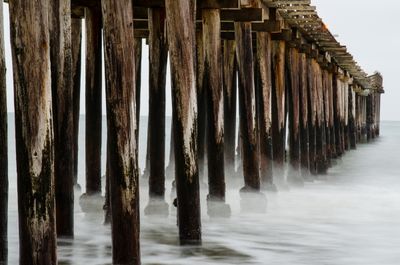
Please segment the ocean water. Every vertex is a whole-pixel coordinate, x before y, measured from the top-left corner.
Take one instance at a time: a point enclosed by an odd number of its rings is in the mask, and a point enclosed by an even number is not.
[[[398,265],[400,258],[398,248],[400,244],[400,122],[386,122],[382,124],[380,138],[368,144],[360,144],[357,151],[349,152],[330,169],[327,175],[311,183],[306,183],[305,188],[293,188],[273,194],[267,194],[268,204],[266,214],[245,214],[240,211],[239,187],[228,184],[227,201],[232,209],[232,218],[220,220],[210,220],[206,214],[205,203],[206,190],[202,190],[202,222],[203,242],[202,246],[192,247],[179,247],[176,223],[176,210],[171,208],[169,218],[155,219],[144,216],[143,209],[148,201],[146,180],[141,179],[141,252],[143,264],[239,264],[322,265]],[[75,213],[75,240],[59,240],[58,245],[59,264],[78,265],[102,265],[111,264],[111,244],[110,227],[103,225],[103,213],[84,214],[76,202]],[[9,168],[10,184],[9,221],[9,264],[18,264],[18,228],[16,198],[16,177],[13,116],[9,115],[10,145],[10,164]],[[80,140],[79,181],[84,191],[84,125],[81,121]],[[147,119],[142,118],[140,132],[140,167],[144,167],[146,128]],[[167,203],[171,202],[170,190],[171,180],[167,181]],[[166,130],[167,142],[169,144],[169,129]],[[76,199],[81,195],[77,192]],[[103,166],[105,162],[103,154]]]

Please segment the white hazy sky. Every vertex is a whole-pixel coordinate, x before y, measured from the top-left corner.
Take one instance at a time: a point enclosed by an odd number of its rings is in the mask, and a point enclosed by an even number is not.
[[[382,0],[378,1],[366,0],[312,0],[312,4],[317,6],[318,13],[333,34],[338,35],[338,39],[342,45],[346,45],[350,52],[368,74],[370,74],[377,70],[383,74],[386,94],[383,95],[382,102],[382,120],[400,120],[400,92],[399,88],[400,76],[400,35],[397,31],[398,19],[400,12],[400,1],[396,0]],[[13,113],[13,95],[11,53],[9,35],[9,24],[8,5],[5,4],[4,8],[6,53],[8,96],[8,111]],[[148,111],[148,65],[147,61],[148,55],[147,46],[144,46],[142,66],[143,70],[142,75],[142,96],[141,111],[142,115],[147,115]],[[167,115],[171,115],[169,80],[169,73],[167,79]],[[84,100],[81,96],[81,112],[84,112]],[[82,95],[84,95],[84,85],[83,87]],[[103,114],[105,109],[103,106]]]

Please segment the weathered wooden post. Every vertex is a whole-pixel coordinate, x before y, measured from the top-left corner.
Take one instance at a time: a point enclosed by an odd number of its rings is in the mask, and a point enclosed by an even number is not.
[[[314,79],[315,73],[313,65],[316,59],[309,57],[311,58],[307,58],[307,71],[308,93],[308,110],[309,116],[308,114],[309,124],[309,155],[310,173],[314,175],[318,174],[317,173],[316,166],[316,133],[317,121],[316,86]]]
[[[3,8],[3,3],[0,6],[0,147],[1,145],[0,152],[0,264],[7,264],[8,260],[8,232],[7,228],[8,220],[8,148],[7,125],[7,121],[6,82],[6,71],[4,37]]]
[[[128,0],[115,1],[111,0],[102,0],[102,7],[105,50],[107,116],[109,157],[110,199],[112,218],[112,247],[114,264],[140,264],[139,229],[140,231],[139,208],[138,158],[136,135],[137,125],[136,107],[134,40],[133,17],[133,10],[132,1]]]
[[[100,6],[96,7],[85,8],[86,34],[86,115],[85,146],[86,158],[86,196],[101,196],[101,149],[102,115],[102,104],[101,100],[102,94],[102,19]],[[82,199],[86,197],[84,195]]]
[[[338,74],[334,74],[333,81],[333,96],[334,112],[335,130],[335,134],[336,154],[339,158],[343,153],[342,143],[341,126],[341,119],[340,115],[341,111],[341,87],[340,74],[341,74],[338,70]]]
[[[138,136],[139,138],[140,118],[141,88],[141,84],[142,78],[141,80],[142,60],[142,38],[136,37],[134,38],[135,60],[135,72],[136,82],[135,86],[136,94],[136,105],[137,110],[136,114],[137,124],[137,128],[136,135],[138,143],[139,145]]]
[[[272,82],[272,105],[271,103],[272,111],[272,140],[273,144],[274,175],[276,180],[276,184],[285,186],[284,167],[285,156],[286,134],[286,117],[285,100],[286,102],[285,93],[285,49],[286,45],[285,41],[279,40],[274,40],[272,43],[272,69],[273,73]]]
[[[225,170],[227,177],[232,178],[235,174],[235,163],[236,141],[236,120],[237,86],[237,62],[235,54],[236,52],[236,46],[235,41],[231,40],[223,40],[223,76],[224,80],[223,84],[224,88],[224,136]]]
[[[239,111],[240,123],[241,145],[242,154],[241,155],[243,168],[244,182],[244,187],[240,190],[241,198],[241,207],[242,211],[251,211],[262,212],[266,210],[266,199],[264,194],[260,192],[260,188],[261,184],[259,170],[259,157],[256,110],[254,71],[253,42],[252,37],[252,27],[251,22],[235,22],[236,55],[238,62],[239,84]],[[258,1],[248,1],[247,5],[241,7],[258,7]]]
[[[165,30],[165,8],[150,8],[149,11],[149,90],[149,128],[152,128],[149,132],[150,169],[149,180],[149,203],[145,210],[145,214],[154,215],[168,215],[168,205],[165,201],[165,103],[166,75],[168,51],[167,42],[167,38]]]
[[[197,94],[198,116],[197,124],[198,130],[197,140],[198,144],[198,159],[199,177],[201,184],[204,180],[205,172],[206,148],[206,135],[207,119],[206,96],[206,90],[204,86],[204,76],[205,65],[203,37],[203,32],[200,30],[196,32],[196,84]]]
[[[349,86],[349,94],[349,113],[348,111],[349,117],[348,116],[349,122],[349,131],[350,145],[351,149],[356,149],[357,130],[356,129],[356,107],[355,100],[356,102],[355,93],[353,86]]]
[[[287,106],[289,125],[288,123],[289,133],[289,159],[290,165],[287,180],[290,184],[298,186],[303,185],[303,180],[300,173],[301,160],[300,155],[300,90],[300,83],[299,54],[297,48],[288,47],[286,51],[286,61],[285,63],[287,71],[286,94],[288,98],[286,102]]]
[[[175,175],[177,191],[179,234],[181,244],[197,244],[201,242],[201,225],[198,166],[197,161],[197,101],[195,69],[195,0],[183,0],[179,1],[171,0],[166,0],[167,33],[169,46],[172,81],[173,107],[173,117],[175,160]]]
[[[328,62],[325,62],[326,58],[324,58],[323,66],[322,68],[322,72],[323,90],[322,88],[323,104],[324,120],[323,124],[325,131],[325,146],[324,150],[326,154],[325,155],[325,162],[326,170],[332,165],[331,156],[331,148],[330,144],[331,140],[330,129],[330,96],[329,92],[330,90],[330,86],[329,81],[330,83],[328,68]]]
[[[335,135],[335,129],[334,110],[333,89],[333,80],[334,76],[333,72],[335,67],[331,62],[328,67],[328,78],[327,83],[328,89],[327,93],[329,108],[329,119],[328,124],[329,136],[330,138],[326,145],[329,145],[330,153],[330,158],[333,159],[337,158],[336,152]]]
[[[224,150],[224,130],[223,113],[224,109],[222,63],[222,52],[220,32],[220,26],[221,22],[220,15],[220,10],[217,8],[205,8],[201,10],[202,14],[204,62],[204,70],[203,89],[206,90],[206,112],[208,124],[207,129],[207,152],[209,193],[207,197],[208,215],[211,217],[218,217],[216,216],[226,217],[230,216],[230,209],[229,205],[225,204],[225,194],[226,190],[225,183]]]
[[[74,207],[74,192],[73,188],[74,170],[74,165],[73,132],[74,128],[73,119],[73,96],[72,55],[71,30],[71,2],[68,0],[64,1],[51,1],[50,14],[49,13],[50,23],[50,43],[52,91],[54,138],[54,160],[55,166],[54,170],[55,180],[56,202],[56,219],[57,235],[71,237],[74,233],[73,211]]]
[[[326,151],[325,117],[323,94],[324,87],[323,84],[323,75],[321,67],[319,63],[315,60],[313,64],[315,76],[314,76],[316,96],[317,113],[316,134],[316,169],[319,174],[325,174],[327,170]]]
[[[271,34],[267,32],[257,32],[257,66],[260,85],[260,88],[257,92],[258,102],[259,106],[258,107],[259,113],[258,118],[258,122],[260,162],[260,176],[262,188],[272,192],[277,190],[273,180],[272,159],[271,118],[271,104],[272,82],[271,56],[272,46]]]
[[[75,188],[79,188],[78,179],[78,151],[79,129],[80,107],[80,101],[81,79],[81,62],[82,28],[82,19],[78,18],[72,18],[71,25],[71,35],[72,57],[73,93],[73,141],[74,155],[73,153],[74,161],[74,184]]]
[[[308,109],[309,105],[308,92],[308,86],[307,77],[308,73],[307,62],[307,57],[306,53],[300,53],[299,66],[300,74],[299,72],[300,78],[300,111],[301,115],[300,120],[300,142],[301,146],[300,148],[301,156],[300,154],[301,164],[301,172],[302,178],[306,180],[310,178],[310,173],[309,150],[309,113]]]
[[[39,0],[34,2],[21,0],[9,1],[10,15],[10,24],[14,79],[16,141],[18,196],[20,256],[20,264],[44,265],[57,264],[56,247],[54,170],[54,147],[53,139],[51,81],[49,25],[49,15],[50,5],[48,0]]]

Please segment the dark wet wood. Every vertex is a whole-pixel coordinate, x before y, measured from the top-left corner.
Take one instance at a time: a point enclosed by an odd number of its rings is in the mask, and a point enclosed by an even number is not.
[[[73,129],[74,131],[73,116],[73,96],[72,55],[71,30],[70,1],[58,1],[51,1],[50,16],[50,41],[52,91],[54,138],[54,158],[55,166],[54,170],[55,178],[56,202],[56,219],[57,235],[71,237],[74,233],[74,220],[73,216],[74,210],[74,194],[73,190],[74,168]]]
[[[244,180],[245,187],[241,191],[260,191],[259,161],[258,144],[256,122],[254,74],[254,64],[251,26],[251,22],[235,22],[236,50],[238,63],[239,81],[239,108],[241,143]]]
[[[286,73],[287,77],[286,88],[286,95],[288,95],[287,101],[286,101],[288,113],[288,117],[289,125],[288,123],[289,135],[289,164],[290,164],[288,176],[288,182],[297,185],[302,183],[300,172],[301,163],[300,156],[300,94],[299,61],[299,52],[294,48],[287,48],[286,53]]]
[[[224,139],[225,165],[226,175],[228,178],[232,178],[235,172],[236,132],[236,116],[237,112],[236,108],[237,98],[237,62],[235,54],[236,54],[236,45],[234,41],[224,40],[223,43],[223,81],[224,93]]]
[[[137,125],[136,106],[135,50],[134,41],[134,35],[132,23],[133,19],[133,12],[132,1],[126,0],[117,1],[103,0],[102,5],[105,51],[106,83],[106,93],[109,158],[110,197],[112,217],[112,251],[114,264],[140,264],[140,255],[139,232],[140,228],[139,211],[138,155],[136,136]]]
[[[150,29],[149,44],[149,128],[153,128],[149,132],[150,169],[149,182],[149,191],[150,199],[154,197],[164,200],[165,190],[165,107],[166,75],[168,51],[167,40],[165,29],[165,8],[151,8],[149,11],[149,25]]]
[[[197,244],[201,242],[201,231],[199,181],[197,157],[197,107],[195,61],[195,0],[184,0],[180,1],[170,0],[166,0],[166,10],[168,39],[170,56],[172,83],[173,107],[174,146],[175,152],[175,174],[177,193],[177,200],[180,244]]]
[[[349,125],[349,134],[350,148],[352,149],[356,149],[357,136],[356,123],[356,117],[355,113],[356,111],[356,107],[355,100],[356,102],[355,93],[353,89],[353,86],[349,86],[348,91],[349,89],[349,95],[348,99],[349,103],[348,121]]]
[[[52,117],[51,80],[50,59],[49,14],[50,6],[48,0],[35,1],[35,5],[29,1],[21,1],[17,0],[9,2],[11,38],[14,80],[16,151],[17,160],[18,204],[19,220],[20,264],[45,265],[57,264],[56,247],[54,170],[54,150]]]
[[[137,126],[136,137],[139,145],[138,137],[139,137],[140,120],[141,92],[141,87],[142,77],[141,79],[142,73],[141,75],[142,67],[142,52],[143,54],[142,47],[142,38],[136,37],[134,39],[135,59],[135,72],[136,82],[135,89],[137,112],[136,111]]]
[[[286,129],[285,88],[285,47],[286,45],[284,41],[272,41],[272,70],[273,74],[272,79],[272,102],[271,106],[272,116],[272,133],[274,169],[276,169],[276,174],[282,177],[285,158],[286,133]]]
[[[203,33],[204,69],[203,89],[206,90],[207,125],[207,144],[208,178],[209,193],[207,199],[213,201],[225,201],[225,171],[224,164],[224,130],[223,113],[224,109],[222,62],[222,51],[220,35],[220,13],[219,9],[202,9]]]
[[[329,93],[331,84],[330,83],[331,81],[329,77],[329,73],[326,67],[325,66],[322,70],[322,74],[323,90],[322,88],[323,102],[324,120],[323,125],[325,128],[325,146],[324,150],[326,153],[326,167],[330,167],[331,165],[331,147],[330,145],[331,139],[330,131],[331,133],[330,126],[330,95]]]
[[[7,104],[6,95],[7,91],[6,82],[6,71],[4,37],[3,8],[2,3],[0,6],[0,147],[1,145],[0,152],[0,264],[6,265],[8,262],[8,232],[7,228],[8,220],[8,157],[7,116]]]
[[[102,25],[101,10],[97,8],[86,8],[86,20],[86,96],[86,107],[85,146],[86,157],[85,155],[86,165],[86,195],[92,195],[101,193],[101,142],[102,120],[102,104],[101,100],[102,94],[102,34],[101,36]]]
[[[309,131],[309,155],[310,173],[314,175],[318,174],[317,173],[316,166],[316,134],[317,120],[316,89],[316,85],[314,79],[315,74],[313,64],[315,63],[315,59],[307,58],[307,69],[308,76],[307,74],[308,90],[308,109]]]
[[[343,154],[342,137],[341,128],[340,107],[341,98],[340,97],[340,86],[338,78],[339,77],[335,74],[333,77],[333,112],[335,127],[335,134],[336,154],[337,156],[341,156]]]
[[[206,135],[207,131],[206,128],[207,120],[206,95],[206,90],[203,84],[205,75],[204,74],[204,66],[205,66],[203,38],[203,32],[200,30],[196,32],[196,84],[197,94],[198,116],[198,134],[197,139],[198,145],[198,158],[199,176],[200,182],[204,181],[205,170],[206,150]]]
[[[307,58],[305,53],[300,53],[299,62],[299,72],[300,70],[299,76],[300,80],[299,81],[300,89],[299,87],[300,97],[300,148],[301,170],[301,174],[303,178],[308,178],[310,173],[309,152],[309,112],[308,108],[309,104],[308,93],[308,86],[307,77],[308,73],[307,62]]]
[[[71,34],[72,56],[72,60],[73,92],[73,130],[74,166],[74,185],[77,186],[78,184],[78,155],[79,131],[80,109],[80,101],[81,79],[81,66],[82,56],[81,52],[82,44],[82,20],[73,18],[71,22]]]
[[[273,184],[272,155],[272,138],[271,125],[272,121],[271,110],[272,76],[271,62],[272,42],[270,33],[264,32],[259,32],[257,35],[257,66],[259,81],[259,88],[257,92],[258,103],[258,109],[259,113],[258,118],[258,122],[260,162],[260,171],[261,185],[265,188],[270,188]]]
[[[316,100],[317,109],[316,136],[316,169],[319,174],[325,174],[327,170],[326,148],[325,117],[324,98],[323,96],[325,87],[324,86],[323,70],[317,61],[314,61],[313,65],[314,71],[314,77],[316,96],[315,100]]]

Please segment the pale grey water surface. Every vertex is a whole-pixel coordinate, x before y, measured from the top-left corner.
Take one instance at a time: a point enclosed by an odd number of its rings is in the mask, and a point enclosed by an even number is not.
[[[202,213],[203,245],[199,247],[181,247],[178,243],[175,210],[171,211],[168,219],[151,219],[143,215],[143,209],[147,202],[147,181],[142,179],[141,198],[141,251],[143,264],[247,264],[362,265],[400,265],[400,123],[396,122],[382,123],[381,138],[369,144],[359,145],[357,151],[348,152],[328,173],[326,177],[312,183],[306,183],[304,188],[292,189],[275,194],[267,194],[268,208],[266,214],[241,214],[239,207],[238,188],[228,184],[227,202],[231,205],[233,214],[230,219],[218,220],[209,220],[203,206]],[[100,265],[111,264],[111,251],[110,226],[103,226],[103,214],[91,215],[83,213],[77,203],[75,209],[75,231],[76,235],[74,240],[58,240],[59,264],[78,265]],[[16,178],[13,118],[10,114],[10,198],[9,221],[9,265],[18,264],[18,228],[16,198]],[[84,128],[81,127],[80,139],[79,180],[84,190]],[[145,151],[146,119],[142,119],[140,147],[140,164],[143,169]],[[170,192],[171,180],[168,180],[167,199],[170,204]],[[206,191],[202,191],[202,203],[204,207]],[[167,129],[167,143],[169,143],[169,129]]]

